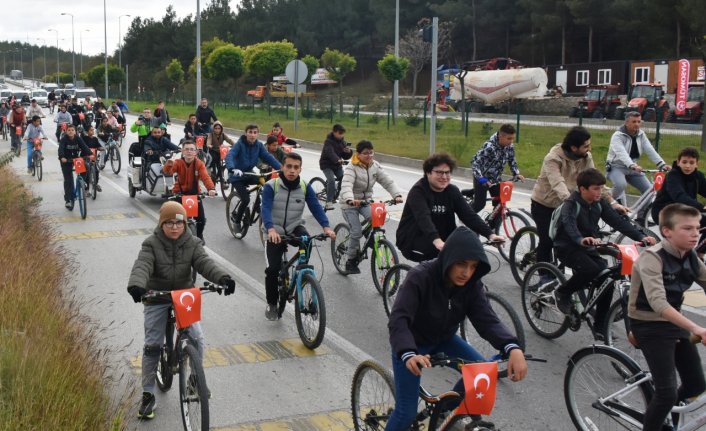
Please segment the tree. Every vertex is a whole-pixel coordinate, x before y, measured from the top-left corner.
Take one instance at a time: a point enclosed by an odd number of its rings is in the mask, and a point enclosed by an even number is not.
[[[102,88],[105,81],[105,68],[103,64],[94,67],[85,73],[86,77],[86,83],[93,88]],[[109,64],[108,69],[108,81],[109,85],[117,85],[125,81],[125,75],[121,68],[113,64]]]
[[[311,55],[306,55],[301,59],[306,65],[308,70],[308,74],[306,82],[310,82],[310,80],[312,76],[316,71],[319,67],[320,64],[319,59]]]
[[[248,46],[245,50],[244,57],[244,62],[246,70],[252,75],[259,78],[265,79],[266,83],[269,83],[273,76],[284,73],[287,64],[296,58],[298,54],[297,50],[292,43],[284,40],[278,42],[270,41],[263,42]]]
[[[357,62],[353,56],[335,49],[326,48],[321,57],[321,63],[328,72],[331,79],[339,82],[339,113],[342,114],[343,110],[342,89],[343,79],[356,68]]]
[[[385,79],[392,83],[404,79],[407,73],[410,64],[409,60],[403,57],[396,57],[392,54],[387,54],[377,62],[377,66],[380,73]],[[396,123],[396,114],[393,117],[393,122]]]
[[[207,66],[206,67],[207,60],[213,51],[220,47],[227,45],[228,43],[222,40],[215,36],[214,38],[206,42],[202,42],[201,49],[201,58],[202,72],[204,77],[210,79],[212,78]],[[196,58],[194,58],[189,68],[189,72],[191,76],[196,76]]]
[[[412,83],[412,95],[416,95],[418,75],[429,62],[431,57],[431,43],[425,42],[419,33],[419,29],[415,28],[411,29],[400,39],[399,50],[399,56],[407,59],[412,69],[413,76]],[[439,57],[445,58],[449,55],[451,47],[451,42],[450,35],[453,28],[453,23],[445,21],[439,24],[438,44],[437,51]],[[430,19],[424,19],[419,23],[423,26],[430,25]],[[387,46],[387,53],[394,53],[394,46]]]
[[[206,66],[212,79],[219,82],[230,78],[234,80],[237,95],[238,84],[238,80],[244,73],[244,54],[243,49],[232,44],[227,44],[216,49],[209,55],[206,61]]]
[[[176,59],[172,59],[165,69],[165,74],[166,72],[167,77],[175,86],[179,86],[184,80],[184,76],[185,76],[183,68],[180,62]]]

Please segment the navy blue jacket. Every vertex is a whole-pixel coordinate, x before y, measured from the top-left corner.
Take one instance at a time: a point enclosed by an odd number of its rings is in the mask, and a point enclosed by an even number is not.
[[[229,171],[236,169],[246,172],[252,171],[260,159],[277,170],[281,169],[281,165],[277,159],[270,154],[262,143],[258,139],[254,144],[249,144],[245,135],[242,135],[236,143],[230,149],[226,157],[226,166]],[[246,176],[236,177],[231,175],[229,182],[245,181]]]

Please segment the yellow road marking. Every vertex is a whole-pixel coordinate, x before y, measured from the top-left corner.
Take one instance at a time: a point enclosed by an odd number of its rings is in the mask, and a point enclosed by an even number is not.
[[[152,233],[154,229],[129,229],[125,230],[117,230],[103,231],[85,232],[69,233],[58,235],[57,239],[61,241],[66,240],[80,240],[97,239],[119,237],[137,236],[148,235]]]
[[[110,220],[118,220],[131,219],[144,218],[144,214],[137,212],[133,213],[119,213],[113,214],[93,215],[88,215],[85,220],[77,216],[56,217],[49,219],[53,222],[65,223],[70,222],[92,221],[99,220],[97,221]]]
[[[353,429],[353,424],[350,411],[335,411],[333,412],[318,414],[306,417],[300,417],[283,420],[244,424],[222,428],[216,428],[215,431],[347,431]]]

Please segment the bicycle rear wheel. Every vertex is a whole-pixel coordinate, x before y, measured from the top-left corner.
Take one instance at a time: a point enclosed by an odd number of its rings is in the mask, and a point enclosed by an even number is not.
[[[82,176],[78,174],[76,182],[76,200],[78,200],[80,213],[82,219],[85,219],[87,215],[87,204],[85,186],[85,182]]]
[[[531,224],[526,216],[519,212],[513,211],[508,211],[502,221],[495,230],[496,234],[503,236],[507,238],[505,242],[497,246],[502,257],[508,262],[510,262],[511,256],[510,252],[511,242],[521,228],[532,225]]]
[[[513,277],[519,286],[522,287],[526,270],[536,263],[536,249],[539,241],[539,237],[535,226],[526,226],[517,231],[510,244],[509,257],[509,261]]]
[[[221,194],[224,200],[227,200],[229,191],[230,185],[227,181],[225,170],[225,166],[222,166],[220,170],[218,181],[220,186]]]
[[[352,414],[355,431],[383,431],[395,406],[395,398],[394,381],[391,372],[374,360],[366,360],[359,365],[354,373],[351,390]]]
[[[626,304],[622,304],[622,298],[612,304],[603,327],[605,328],[604,339],[605,344],[616,348],[625,353],[641,367],[646,370],[648,366],[641,350],[630,342],[630,322],[627,314]]]
[[[525,336],[524,331],[520,317],[509,302],[504,298],[494,292],[486,291],[486,296],[488,300],[489,304],[500,320],[511,333],[516,336],[519,345],[524,351],[525,345]],[[484,357],[489,360],[494,360],[499,359],[503,356],[504,352],[497,350],[487,341],[477,334],[467,317],[460,326],[460,336],[470,344]],[[498,376],[502,378],[507,376],[507,363],[501,363],[499,366]]]
[[[320,202],[326,202],[327,195],[326,192],[326,181],[319,177],[313,177],[309,184]]]
[[[565,276],[553,265],[545,262],[541,262],[534,265],[527,271],[522,288],[522,302],[524,313],[531,327],[542,337],[552,339],[561,336],[569,327],[569,319],[556,307],[555,290],[566,282]]]
[[[305,272],[301,277],[301,285],[296,294],[295,299],[295,319],[298,332],[301,340],[306,347],[313,350],[319,346],[323,340],[325,331],[326,321],[326,312],[323,292],[315,276],[309,272]]]
[[[116,146],[110,146],[109,156],[112,170],[116,175],[120,173],[121,167],[121,156],[119,151]]]
[[[347,260],[346,256],[350,233],[349,227],[347,223],[340,223],[334,227],[334,231],[336,238],[330,242],[331,248],[332,259],[334,266],[339,273],[344,275],[348,274],[345,269]]]
[[[371,274],[376,288],[379,294],[383,295],[383,285],[385,277],[390,268],[400,262],[399,259],[396,248],[390,241],[385,238],[380,238],[378,241],[378,245],[377,249],[373,248],[370,261],[371,265]]]
[[[383,304],[387,315],[390,315],[395,298],[398,291],[404,281],[407,273],[411,268],[411,266],[407,264],[401,263],[395,265],[386,273],[383,284]]]
[[[564,395],[566,406],[572,421],[578,430],[586,431],[601,430],[642,430],[641,422],[647,405],[652,397],[653,391],[649,381],[635,386],[618,396],[612,395],[643,377],[643,373],[638,365],[625,354],[611,347],[596,345],[582,348],[573,355],[569,361],[564,381]]]
[[[431,414],[428,429],[430,431],[440,430],[442,425],[446,425],[446,430],[457,429],[452,426],[464,417],[461,416],[454,417],[449,423],[445,424],[446,418],[451,414],[456,405],[457,405],[462,401],[463,397],[455,392],[448,393],[442,395],[440,400],[434,407]]]
[[[185,430],[190,431],[205,430],[209,430],[209,396],[202,364],[196,348],[190,344],[186,344],[183,350],[184,357],[181,359],[179,374],[180,401],[182,417]]]

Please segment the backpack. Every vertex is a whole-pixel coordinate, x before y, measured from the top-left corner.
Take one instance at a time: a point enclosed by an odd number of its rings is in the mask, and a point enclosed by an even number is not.
[[[300,178],[300,186],[304,192],[304,193],[306,199],[307,193],[307,184],[304,180]],[[275,195],[278,192],[279,184],[279,178],[275,178],[274,180],[273,189]]]
[[[563,205],[566,203],[564,202],[553,211],[551,216],[548,234],[552,241],[555,240],[556,235],[558,231],[560,216],[561,218],[561,212]],[[581,205],[577,203],[576,208],[576,212],[575,216],[578,217],[581,209]],[[600,202],[597,202],[598,207],[599,211],[603,211],[601,207]]]

